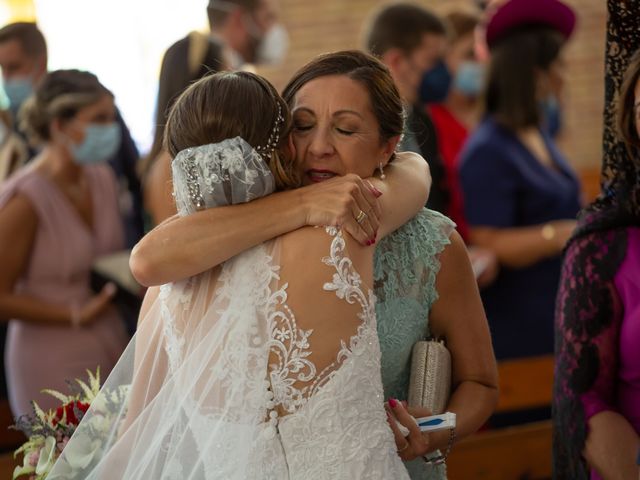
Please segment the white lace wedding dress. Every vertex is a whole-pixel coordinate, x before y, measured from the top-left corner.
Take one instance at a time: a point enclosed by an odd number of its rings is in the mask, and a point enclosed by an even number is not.
[[[372,259],[360,249],[349,256],[350,241],[338,229],[305,228],[258,246],[231,259],[220,267],[181,282],[166,285],[148,292],[136,335],[48,478],[205,480],[276,479],[409,479],[397,452],[384,409],[373,293],[369,287],[372,276]],[[243,190],[245,201],[273,190],[267,171],[241,142],[242,168],[229,160],[233,145],[187,156],[182,164],[174,162],[175,181],[180,185],[180,171],[185,172],[185,197],[176,196],[186,215],[190,209],[220,205]],[[125,400],[123,385],[130,385]],[[217,175],[221,182],[208,182]]]

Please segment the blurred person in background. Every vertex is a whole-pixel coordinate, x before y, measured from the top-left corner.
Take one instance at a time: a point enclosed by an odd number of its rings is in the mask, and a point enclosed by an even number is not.
[[[167,218],[177,213],[175,203],[172,195],[173,189],[171,178],[171,158],[163,148],[163,140],[167,113],[174,100],[193,82],[210,73],[228,69],[230,63],[225,59],[224,46],[217,41],[199,32],[191,32],[188,36],[172,45],[166,52],[163,58],[159,79],[154,138],[151,149],[141,165],[145,210],[150,217],[151,226],[159,224]]]
[[[640,264],[640,37],[639,1],[621,2],[610,0],[608,4],[606,58],[602,193],[599,198],[581,212],[577,230],[566,251],[556,308],[556,361],[553,410],[554,422],[554,480],[636,479],[638,472],[636,458],[640,444]]]
[[[447,44],[447,30],[443,21],[435,14],[421,6],[405,3],[399,3],[384,7],[373,14],[365,28],[365,46],[369,53],[381,59],[389,69],[403,99],[407,115],[405,131],[399,147],[399,151],[410,151],[421,154],[430,165],[433,183],[427,207],[442,213],[446,213],[449,195],[445,179],[445,173],[433,124],[418,95],[419,89],[424,77],[442,62]]]
[[[86,369],[100,368],[105,378],[126,345],[128,337],[118,312],[111,304],[115,288],[111,283],[97,294],[92,293],[89,282],[90,270],[97,256],[123,249],[124,233],[118,207],[117,184],[112,171],[105,163],[118,149],[121,139],[121,130],[117,122],[113,96],[91,73],[74,70],[60,70],[45,75],[20,110],[21,127],[41,151],[31,162],[2,185],[0,192],[0,306],[0,318],[9,323],[5,357],[10,403],[14,415],[18,416],[32,412],[31,400],[35,400],[45,409],[55,405],[56,399],[40,393],[45,386],[62,391],[67,381],[84,375]]]
[[[553,328],[554,306],[561,265],[561,253],[576,224],[575,218],[580,206],[579,184],[575,174],[544,128],[540,100],[548,97],[553,81],[562,81],[564,66],[562,51],[575,26],[575,13],[559,0],[510,0],[498,8],[487,25],[487,43],[491,49],[484,108],[486,116],[468,141],[462,153],[460,174],[464,195],[465,216],[469,225],[469,239],[472,244],[491,250],[497,255],[501,269],[495,282],[481,292],[492,333],[497,359],[549,354],[553,351]]]
[[[278,0],[210,0],[207,8],[207,12],[212,36],[227,47],[230,58],[230,67],[235,70],[240,68],[247,64],[255,65],[278,64],[284,60],[288,46],[288,36],[285,28],[279,23]]]
[[[144,183],[145,209],[150,216],[151,226],[157,225],[177,212],[171,195],[172,189],[170,170],[170,156],[161,148],[167,112],[172,103],[189,85],[207,74],[228,69],[239,69],[249,65],[278,64],[284,60],[288,45],[288,37],[286,31],[278,22],[277,0],[209,0],[207,11],[210,28],[210,36],[197,32],[192,32],[169,47],[163,59],[160,76],[153,145],[141,169]]]
[[[465,241],[469,242],[468,226],[464,215],[463,194],[459,176],[459,160],[462,149],[470,134],[478,124],[481,107],[480,97],[484,81],[485,66],[476,58],[475,39],[475,32],[480,20],[479,14],[472,10],[453,10],[444,17],[449,26],[449,44],[445,58],[445,65],[452,78],[447,96],[443,103],[428,103],[427,108],[434,125],[437,142],[445,173],[444,180],[448,194],[447,199],[446,214],[456,223],[457,229]],[[486,287],[495,280],[499,269],[496,255],[490,250],[481,247],[468,245],[469,254],[480,287]]]
[[[3,87],[9,101],[9,108],[15,119],[23,102],[33,93],[35,87],[47,72],[47,48],[45,38],[34,22],[18,22],[6,25],[0,30],[0,65],[2,69]]]
[[[33,92],[34,87],[47,72],[47,46],[43,35],[34,22],[18,22],[7,25],[0,29],[0,67],[2,71],[3,89],[9,102],[8,112],[10,119],[8,124],[13,126],[16,141],[21,141],[27,152],[27,157],[11,168],[4,169],[4,174],[0,179],[3,180],[34,156],[36,152],[28,143],[24,133],[20,130],[17,120],[17,114],[22,104]]]
[[[543,119],[543,125],[552,138],[557,139],[561,134],[563,130],[564,120],[563,110],[564,106],[563,95],[563,86],[562,82],[554,82],[552,78],[548,95],[544,98],[539,100]],[[476,28],[475,35],[475,47],[477,60],[485,64],[489,62],[490,55],[490,51],[486,41],[486,24],[498,8],[509,0],[477,0],[476,4],[483,12],[481,21]],[[544,11],[541,16],[544,17]]]
[[[21,128],[16,116],[22,104],[31,94],[47,73],[47,46],[44,36],[35,23],[27,22],[19,22],[6,25],[0,29],[0,67],[2,71],[4,89],[9,99],[15,130],[26,142],[26,134]],[[120,210],[124,220],[126,240],[126,245],[129,249],[139,240],[143,233],[142,204],[140,185],[136,170],[136,166],[139,156],[137,148],[124,121],[116,109],[116,120],[120,128],[122,141],[118,149],[108,160],[116,175],[118,180]],[[37,150],[29,144],[29,158],[35,157]]]
[[[479,15],[471,10],[455,10],[444,16],[450,27],[449,45],[445,59],[446,66],[453,78],[448,94],[443,103],[432,103],[427,106],[434,125],[438,144],[446,173],[445,178],[449,195],[447,214],[456,224],[458,230],[466,241],[468,238],[468,231],[464,215],[462,193],[458,176],[460,153],[471,131],[473,131],[479,122],[481,103],[480,98],[484,82],[484,66],[476,57],[474,32],[480,20]]]
[[[24,140],[14,129],[13,124],[13,117],[10,111],[6,110],[0,110],[0,182],[6,179],[14,172],[23,166],[28,160],[30,156],[27,143]]]
[[[447,43],[446,28],[442,20],[431,12],[417,5],[399,3],[385,7],[374,14],[367,26],[365,37],[365,44],[370,53],[380,58],[388,68],[404,101],[407,114],[405,132],[399,148],[400,151],[411,151],[421,154],[430,165],[433,177],[433,185],[427,207],[446,214],[451,210],[452,192],[440,151],[441,147],[436,131],[428,112],[419,100],[419,88],[425,74],[441,64]],[[495,276],[497,265],[494,255],[481,249],[474,249],[469,252],[481,285],[490,283]]]

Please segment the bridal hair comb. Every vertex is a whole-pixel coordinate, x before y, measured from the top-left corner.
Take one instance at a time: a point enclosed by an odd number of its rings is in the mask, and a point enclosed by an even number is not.
[[[255,150],[262,156],[265,161],[267,161],[267,157],[277,148],[279,142],[281,125],[284,121],[284,118],[282,114],[282,108],[280,102],[276,100],[277,106],[277,116],[273,127],[270,135],[267,141],[266,145],[256,147]]]

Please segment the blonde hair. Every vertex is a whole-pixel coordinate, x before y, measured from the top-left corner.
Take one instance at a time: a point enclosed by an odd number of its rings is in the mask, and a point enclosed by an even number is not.
[[[51,140],[50,126],[54,119],[70,120],[83,108],[97,102],[106,95],[113,97],[112,93],[102,85],[94,74],[85,71],[75,70],[58,70],[47,74],[34,92],[24,103],[19,112],[18,117],[20,127],[27,135],[31,144],[40,144]]]

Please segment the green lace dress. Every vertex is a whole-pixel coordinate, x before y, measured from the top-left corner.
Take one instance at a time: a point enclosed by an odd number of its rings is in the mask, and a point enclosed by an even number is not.
[[[402,400],[408,397],[411,352],[414,344],[429,334],[429,311],[438,296],[434,283],[440,267],[439,255],[450,242],[449,238],[455,227],[454,223],[446,217],[432,210],[424,209],[409,222],[392,234],[383,239],[375,250],[375,293],[377,297],[376,311],[382,359],[382,378],[386,398],[392,397]],[[443,466],[437,467],[428,466],[420,459],[405,463],[412,480],[446,479],[446,470]]]

